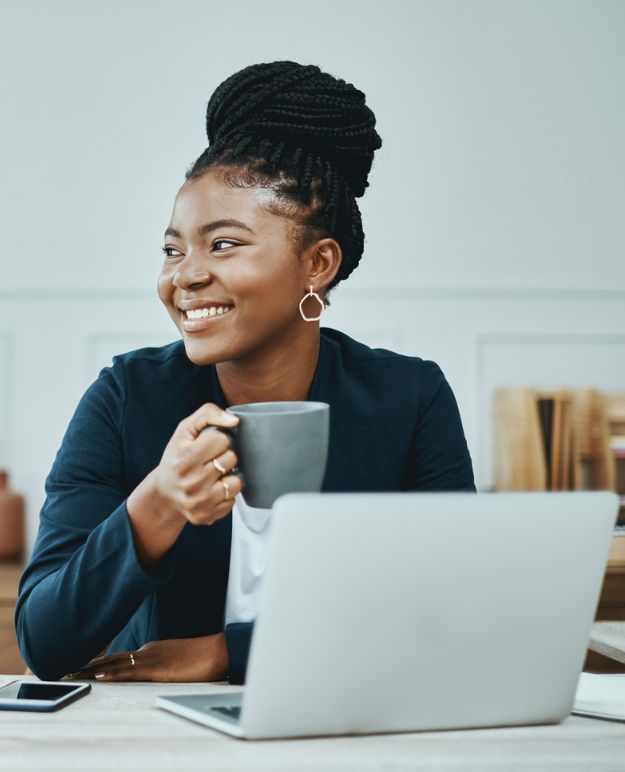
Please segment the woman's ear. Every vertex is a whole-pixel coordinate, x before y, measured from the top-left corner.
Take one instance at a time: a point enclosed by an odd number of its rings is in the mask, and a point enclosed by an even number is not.
[[[320,289],[325,290],[331,283],[334,279],[340,267],[342,260],[342,251],[340,246],[336,240],[329,237],[326,237],[318,241],[310,247],[310,252],[308,274],[309,283],[314,285],[318,293]]]

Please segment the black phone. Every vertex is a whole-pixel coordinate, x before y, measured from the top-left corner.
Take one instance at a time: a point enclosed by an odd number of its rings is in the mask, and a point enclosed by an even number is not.
[[[13,710],[47,712],[57,710],[87,694],[91,689],[91,684],[86,683],[48,682],[36,682],[16,680],[0,687],[0,710]]]

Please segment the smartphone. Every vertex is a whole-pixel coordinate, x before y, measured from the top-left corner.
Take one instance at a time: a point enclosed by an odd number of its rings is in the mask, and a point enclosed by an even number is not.
[[[92,689],[90,684],[78,684],[63,682],[30,682],[17,680],[0,687],[0,710],[13,710],[47,712],[57,710],[87,694]]]

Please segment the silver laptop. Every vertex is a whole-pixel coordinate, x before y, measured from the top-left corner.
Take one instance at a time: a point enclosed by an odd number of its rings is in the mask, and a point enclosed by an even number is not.
[[[560,722],[571,710],[600,591],[619,503],[612,492],[564,492],[560,493],[447,493],[287,494],[275,503],[258,613],[244,688],[224,687],[225,691],[158,697],[157,706],[232,735],[250,739],[428,730]]]

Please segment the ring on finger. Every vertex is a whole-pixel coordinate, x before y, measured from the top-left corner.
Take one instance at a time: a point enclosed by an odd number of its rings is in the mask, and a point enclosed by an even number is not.
[[[213,457],[212,462],[214,466],[221,474],[225,474],[227,470],[226,469],[218,460],[219,459]]]
[[[132,653],[129,654],[130,657],[131,665],[134,667],[136,663],[134,657]]]
[[[222,479],[220,481],[224,489],[225,499],[226,500],[228,500],[232,498],[231,491],[230,493],[230,488],[226,482]]]

